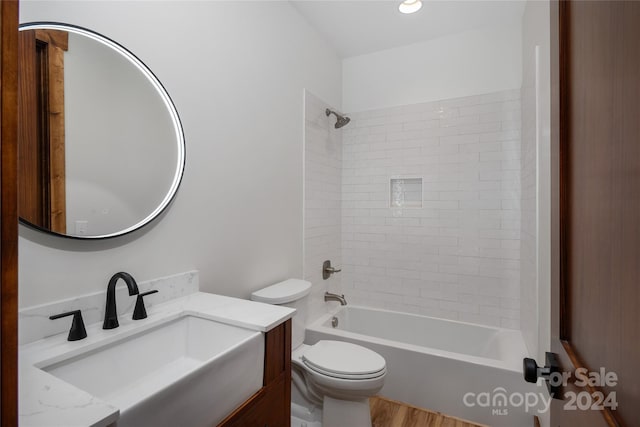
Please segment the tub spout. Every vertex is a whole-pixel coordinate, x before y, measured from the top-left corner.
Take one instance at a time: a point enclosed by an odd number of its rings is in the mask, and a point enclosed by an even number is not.
[[[338,301],[343,306],[347,305],[347,302],[344,296],[344,294],[341,295],[329,293],[330,292],[325,292],[324,296],[324,300],[325,302],[332,301]]]

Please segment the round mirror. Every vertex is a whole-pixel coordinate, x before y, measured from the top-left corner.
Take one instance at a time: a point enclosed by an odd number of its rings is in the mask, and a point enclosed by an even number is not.
[[[129,233],[152,221],[170,204],[180,184],[185,164],[185,147],[182,127],[175,106],[164,88],[152,72],[128,50],[104,36],[80,27],[60,23],[40,22],[20,25],[19,44],[19,215],[22,223],[40,230],[67,237],[87,239],[109,238]]]

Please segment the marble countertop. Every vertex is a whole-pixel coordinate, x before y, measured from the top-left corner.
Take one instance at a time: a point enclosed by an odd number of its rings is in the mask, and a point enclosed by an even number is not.
[[[147,309],[148,318],[134,322],[129,316],[120,316],[120,327],[110,330],[103,330],[100,322],[87,326],[87,338],[73,342],[66,341],[67,333],[60,334],[20,346],[19,355],[19,423],[21,427],[32,426],[62,426],[66,427],[83,426],[108,426],[118,420],[119,412],[118,408],[79,389],[38,368],[67,359],[150,328],[156,325],[184,315],[193,315],[255,331],[266,332],[292,317],[295,313],[294,309],[212,294],[197,292],[181,298],[174,299]]]

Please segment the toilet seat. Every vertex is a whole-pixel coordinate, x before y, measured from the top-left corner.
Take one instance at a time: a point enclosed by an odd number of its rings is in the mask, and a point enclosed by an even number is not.
[[[354,344],[345,342],[328,340],[322,340],[314,345],[306,349],[302,355],[302,362],[310,369],[317,373],[340,379],[357,380],[364,380],[377,378],[383,376],[386,372],[386,364],[384,358],[375,352],[364,347]]]

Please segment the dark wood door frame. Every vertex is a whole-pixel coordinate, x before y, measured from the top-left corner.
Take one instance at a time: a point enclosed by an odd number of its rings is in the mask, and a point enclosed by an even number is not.
[[[18,295],[18,222],[17,197],[17,118],[18,60],[18,0],[1,0],[0,5],[0,207],[1,214],[0,239],[1,260],[0,265],[0,345],[1,349],[0,366],[0,383],[1,389],[0,412],[0,424],[5,427],[18,426],[17,319]]]

